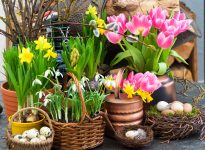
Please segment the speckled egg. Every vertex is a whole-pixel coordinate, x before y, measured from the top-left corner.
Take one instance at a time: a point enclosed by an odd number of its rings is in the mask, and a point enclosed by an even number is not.
[[[158,111],[162,111],[168,109],[169,109],[170,106],[169,103],[168,103],[164,101],[159,101],[156,106]]]
[[[138,133],[138,131],[136,130],[129,130],[131,131],[127,131],[125,134],[126,137],[131,139],[135,139],[134,138]]]
[[[190,103],[185,103],[184,105],[183,103],[183,108],[185,113],[188,113],[192,112],[193,107],[192,106]]]
[[[173,102],[171,105],[171,110],[173,110],[175,112],[183,112],[183,104],[177,102]]]
[[[146,139],[147,135],[145,131],[142,129],[138,129],[137,132],[136,136],[133,138],[136,140],[141,140]]]
[[[46,139],[46,137],[42,135],[39,135],[38,137],[41,141],[45,141]]]
[[[14,138],[15,140],[19,140],[23,138],[22,135],[15,135]]]
[[[175,113],[173,110],[167,109],[168,110],[163,110],[161,113],[162,115],[167,116],[171,114],[172,115],[176,114]]]
[[[49,137],[52,133],[51,129],[45,126],[46,127],[42,127],[40,130],[40,134],[46,137]]]
[[[27,135],[26,136],[30,139],[32,139],[38,137],[39,133],[37,129],[31,129],[27,131]]]
[[[37,143],[41,142],[41,139],[40,139],[36,137],[30,140],[31,143]]]

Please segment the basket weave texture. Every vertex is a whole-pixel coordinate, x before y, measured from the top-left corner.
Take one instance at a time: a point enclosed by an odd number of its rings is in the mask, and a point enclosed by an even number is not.
[[[138,125],[134,125],[134,126],[125,127],[116,133],[115,136],[118,141],[120,141],[120,143],[127,147],[132,148],[138,148],[146,146],[149,146],[153,140],[153,132],[151,128],[147,126]],[[145,131],[147,135],[146,134],[146,139],[138,140],[127,138],[125,135],[126,132],[130,130],[135,130],[139,129],[139,128],[144,130]]]
[[[8,125],[7,132],[6,130],[7,140],[7,145],[9,150],[50,150],[52,147],[54,136],[54,132],[51,121],[47,113],[39,108],[29,107],[27,108],[22,109],[14,114],[11,119]],[[46,121],[48,122],[48,125],[52,132],[52,133],[51,137],[47,138],[47,140],[46,141],[42,141],[38,143],[22,142],[20,142],[16,140],[15,141],[12,135],[11,126],[14,119],[18,114],[24,111],[28,111],[26,110],[37,110],[46,117]]]
[[[100,115],[94,118],[90,118],[90,117],[87,112],[86,107],[81,89],[79,85],[79,83],[75,76],[71,73],[67,73],[67,75],[71,77],[74,81],[78,90],[81,102],[82,116],[80,122],[76,123],[63,123],[52,120],[52,124],[55,131],[54,143],[53,147],[56,149],[64,150],[73,149],[71,150],[85,149],[89,149],[94,148],[98,146],[103,143],[104,139],[104,129],[105,125],[103,119],[102,115],[101,117]]]
[[[204,124],[204,115],[201,113],[200,113],[194,117],[178,116],[162,116],[158,117],[154,116],[155,117],[147,116],[146,119],[145,124],[149,125],[151,126],[153,130],[155,135],[158,136],[161,140],[169,142],[171,140],[173,140],[182,139],[195,133],[200,130]]]

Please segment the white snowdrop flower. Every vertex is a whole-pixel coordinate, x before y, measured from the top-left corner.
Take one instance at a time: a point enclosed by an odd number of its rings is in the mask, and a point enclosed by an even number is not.
[[[90,25],[95,27],[97,24],[95,20],[90,20],[89,25]]]
[[[104,76],[98,73],[95,75],[95,81],[99,81],[101,78],[101,80],[104,79]]]
[[[32,86],[37,85],[42,85],[42,82],[38,79],[37,78],[32,82]]]
[[[52,71],[48,69],[48,70],[45,71],[44,77],[46,77],[47,78],[51,73],[52,77],[54,75]]]
[[[93,31],[93,34],[97,37],[101,36],[100,35],[100,32],[96,27]]]
[[[58,78],[56,77],[61,76],[63,78],[62,72],[61,74],[59,70],[58,69],[55,73],[55,78]]]
[[[84,76],[84,77],[81,78],[80,84],[84,87],[87,85],[85,83],[89,81],[89,79],[88,78]]]
[[[47,106],[50,101],[51,103],[51,99],[45,98],[44,101],[43,105],[46,107]]]
[[[134,43],[138,42],[138,37],[136,36],[128,35],[126,38],[127,41],[131,43]]]
[[[75,92],[77,91],[77,88],[75,84],[72,84],[71,87],[72,91]]]
[[[45,93],[42,91],[40,91],[35,94],[38,95],[39,99],[41,99],[44,95],[45,97]]]

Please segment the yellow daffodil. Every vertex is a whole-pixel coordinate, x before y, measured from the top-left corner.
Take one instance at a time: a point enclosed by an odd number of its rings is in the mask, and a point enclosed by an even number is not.
[[[49,61],[50,57],[55,58],[57,57],[57,53],[53,52],[53,48],[50,49],[46,51],[48,52],[44,55],[44,58],[48,58]]]
[[[123,91],[128,95],[128,99],[134,98],[133,97],[134,93],[135,95],[134,89],[134,85],[132,85],[129,83],[128,83],[124,85]]]
[[[140,97],[141,95],[142,100],[146,103],[148,103],[152,101],[154,99],[151,97],[151,93],[138,89],[136,92]]]
[[[22,53],[19,54],[20,61],[21,63],[26,62],[29,64],[29,62],[30,64],[33,58],[33,54],[30,52],[30,48],[22,48]]]
[[[89,15],[90,13],[91,17],[96,18],[97,16],[96,17],[97,13],[97,10],[95,6],[93,6],[90,4],[87,11],[86,10],[86,15]]]
[[[99,18],[97,18],[96,21],[98,28],[99,26],[98,30],[99,30],[101,35],[103,35],[105,31],[103,28],[107,27],[105,25],[105,21],[103,19]]]
[[[33,42],[36,44],[36,50],[40,50],[41,51],[50,49],[52,46],[51,45],[44,36],[41,36],[38,38],[39,39]]]

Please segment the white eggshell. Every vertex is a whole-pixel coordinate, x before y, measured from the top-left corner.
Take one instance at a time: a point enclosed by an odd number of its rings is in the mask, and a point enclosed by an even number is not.
[[[171,106],[171,110],[173,110],[175,112],[183,112],[183,105],[177,102],[173,102]]]
[[[27,136],[30,140],[31,139],[38,137],[39,133],[37,129],[31,129],[27,131]]]
[[[45,126],[46,127],[42,127],[40,130],[40,134],[46,137],[49,137],[52,133],[51,129]]]
[[[184,105],[183,103],[183,108],[185,113],[189,113],[192,112],[192,108],[193,109],[191,104],[189,103],[185,103]]]
[[[38,137],[41,141],[45,141],[46,139],[46,137],[42,135],[39,135]]]
[[[25,143],[23,142],[27,142],[29,141],[25,138],[23,138],[18,141]]]
[[[134,130],[129,130],[131,131],[127,131],[125,134],[125,136],[129,138],[134,139],[134,138],[138,133],[138,131]]]
[[[179,103],[177,104],[183,105],[183,103],[179,101],[174,101],[173,103],[172,101],[172,105],[174,103]]]
[[[14,138],[15,140],[19,140],[23,138],[22,135],[15,135]]]
[[[169,109],[170,106],[169,103],[168,103],[164,101],[161,101],[157,103],[157,107],[156,105],[158,111],[162,111],[168,109]]]
[[[36,137],[30,140],[31,143],[37,143],[41,142],[41,139],[40,139]]]
[[[27,137],[28,131],[29,130],[27,130],[23,132],[22,137],[25,138]]]

